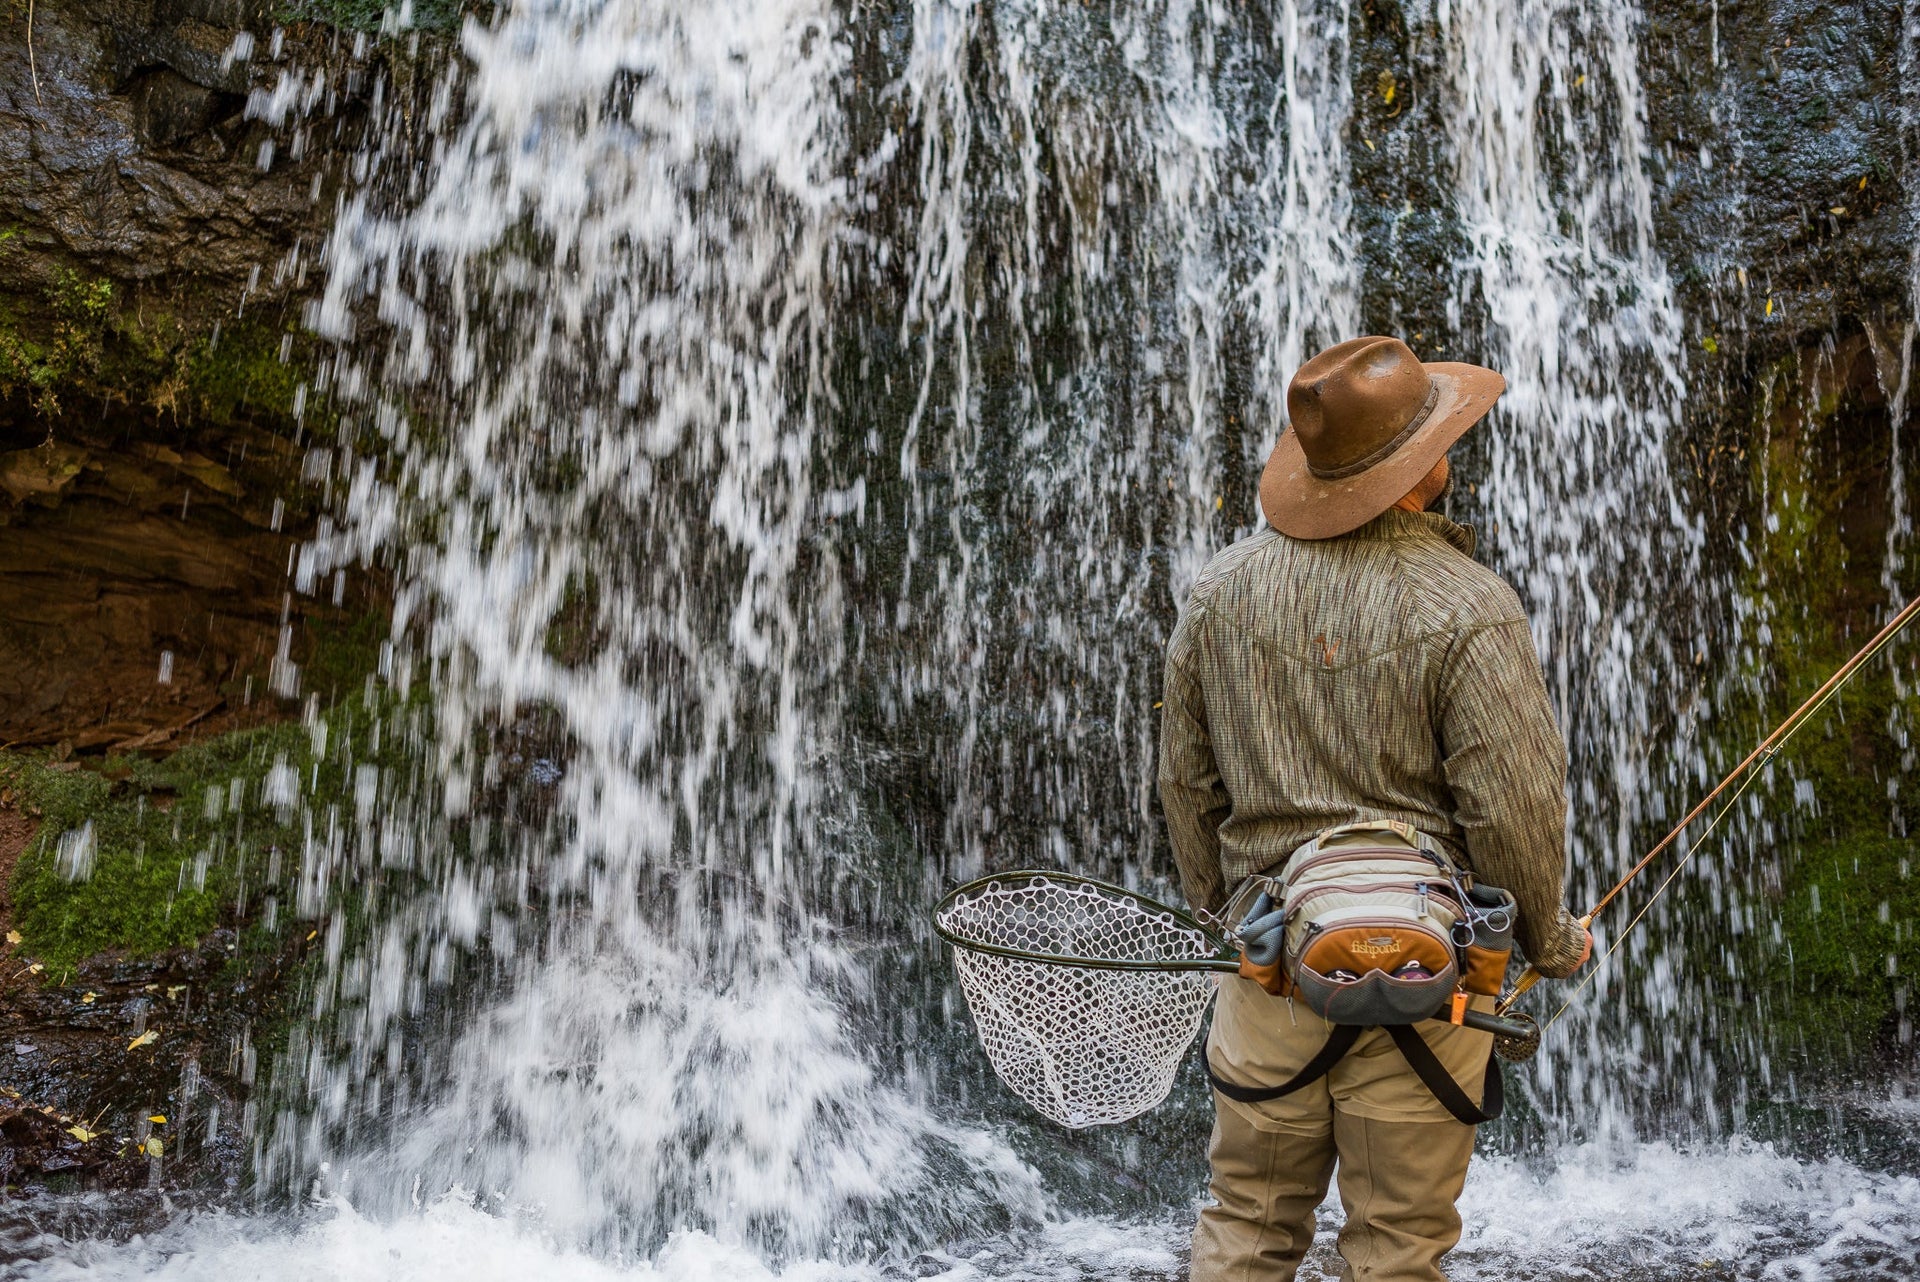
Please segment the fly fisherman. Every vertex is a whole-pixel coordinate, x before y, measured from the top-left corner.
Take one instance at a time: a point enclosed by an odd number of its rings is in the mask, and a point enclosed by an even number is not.
[[[1323,350],[1298,371],[1287,390],[1290,424],[1266,464],[1259,493],[1269,527],[1214,556],[1195,586],[1167,652],[1159,787],[1184,893],[1195,907],[1219,915],[1249,876],[1276,873],[1305,843],[1432,841],[1477,881],[1510,891],[1518,911],[1512,930],[1528,960],[1549,978],[1573,973],[1591,952],[1591,938],[1563,907],[1566,756],[1519,600],[1505,581],[1472,560],[1473,531],[1429,510],[1449,489],[1447,449],[1487,413],[1506,385],[1498,372],[1462,363],[1423,363],[1398,339],[1366,336]],[[1329,1020],[1249,977],[1222,978],[1207,1053],[1220,1092],[1287,1082],[1289,1093],[1257,1103],[1218,1094],[1210,1151],[1212,1204],[1202,1211],[1193,1238],[1193,1282],[1289,1282],[1314,1238],[1315,1213],[1337,1168],[1346,1221],[1338,1240],[1348,1279],[1432,1281],[1462,1232],[1457,1208],[1476,1132],[1469,1123],[1490,1073],[1490,1034],[1429,1018],[1411,1026],[1459,1088],[1450,1107],[1402,1046],[1407,1029],[1366,1028],[1324,1072],[1315,1058],[1338,1049]]]

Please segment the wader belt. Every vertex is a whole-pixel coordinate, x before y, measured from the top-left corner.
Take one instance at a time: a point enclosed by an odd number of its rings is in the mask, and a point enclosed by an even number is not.
[[[1478,1109],[1435,1055],[1414,1025],[1384,1025],[1412,1070],[1457,1121],[1471,1126],[1497,1119],[1504,1109],[1504,1085],[1497,1058],[1490,1049],[1483,1087],[1483,1105]],[[1203,1048],[1203,1067],[1213,1090],[1241,1103],[1260,1103],[1282,1098],[1322,1078],[1348,1053],[1365,1029],[1357,1025],[1336,1025],[1323,1047],[1289,1080],[1275,1087],[1249,1087],[1223,1080],[1211,1067],[1210,1034]]]

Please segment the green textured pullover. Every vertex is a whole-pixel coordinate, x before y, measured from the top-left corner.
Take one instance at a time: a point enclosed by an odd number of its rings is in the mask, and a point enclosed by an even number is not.
[[[1385,819],[1408,823],[1449,846],[1478,879],[1513,892],[1520,910],[1515,933],[1528,960],[1552,978],[1575,970],[1586,938],[1565,907],[1566,756],[1521,605],[1507,582],[1472,560],[1473,532],[1436,514],[1390,510],[1350,535],[1306,542],[1266,529],[1217,554],[1200,575],[1168,648],[1158,786],[1185,895],[1194,906],[1216,912],[1243,878],[1275,867],[1317,832],[1340,823]]]

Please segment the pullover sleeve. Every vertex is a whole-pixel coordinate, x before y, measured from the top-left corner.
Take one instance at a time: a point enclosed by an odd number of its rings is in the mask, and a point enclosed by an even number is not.
[[[1526,622],[1516,620],[1472,627],[1457,639],[1443,669],[1436,721],[1446,775],[1475,876],[1512,893],[1518,902],[1517,936],[1526,958],[1546,977],[1563,977],[1577,968],[1585,943],[1584,933],[1565,906],[1566,747],[1556,724]]]
[[[1176,628],[1168,650],[1165,672],[1158,778],[1160,795],[1176,865],[1185,895],[1192,907],[1217,912],[1226,898],[1218,832],[1230,810],[1231,800],[1220,778],[1209,729],[1202,687],[1191,671],[1204,609],[1191,607]]]

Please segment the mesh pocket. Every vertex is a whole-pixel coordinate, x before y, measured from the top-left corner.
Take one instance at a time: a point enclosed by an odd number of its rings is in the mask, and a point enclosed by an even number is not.
[[[1295,997],[1333,1023],[1369,1026],[1416,1023],[1432,1016],[1445,1005],[1459,978],[1456,968],[1449,963],[1440,973],[1422,979],[1399,979],[1380,970],[1370,971],[1357,980],[1345,982],[1330,979],[1303,965],[1293,975]]]

